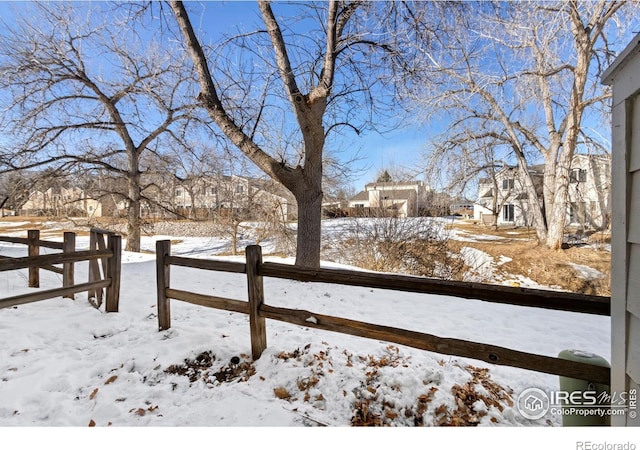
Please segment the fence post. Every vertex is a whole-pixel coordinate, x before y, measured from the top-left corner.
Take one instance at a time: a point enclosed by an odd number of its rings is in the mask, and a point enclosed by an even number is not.
[[[157,299],[158,321],[159,331],[167,330],[171,327],[170,306],[170,300],[166,295],[166,290],[170,285],[170,266],[166,262],[166,257],[170,255],[171,251],[171,240],[156,241],[156,267],[157,289]]]
[[[98,261],[95,259],[89,260],[88,281],[91,282],[98,280],[101,277],[99,276]],[[94,288],[88,291],[88,299],[95,298],[96,300],[95,307],[100,308],[102,301],[102,294],[98,299],[98,292]],[[92,251],[97,249],[97,233],[92,229],[90,232],[89,250]]]
[[[105,274],[106,278],[110,278],[111,282],[106,290],[105,312],[118,312],[119,308],[119,301],[121,278],[121,236],[113,234],[108,235],[108,249],[112,252],[112,256],[108,259]]]
[[[63,287],[74,286],[74,262],[63,263]],[[71,253],[75,252],[76,238],[76,234],[73,232],[65,232],[63,240],[63,253]],[[74,294],[70,294],[64,297],[67,298],[74,299]]]
[[[260,266],[262,265],[262,256],[261,247],[257,245],[251,245],[246,248],[246,268],[248,292],[250,328],[252,356],[254,360],[258,359],[267,346],[266,329],[266,320],[260,316],[260,309],[264,301],[264,295],[263,278],[259,273]]]
[[[28,257],[35,257],[39,256],[40,252],[39,242],[40,238],[40,230],[28,230]],[[28,286],[36,288],[40,287],[39,284],[39,267],[35,266],[28,268]]]

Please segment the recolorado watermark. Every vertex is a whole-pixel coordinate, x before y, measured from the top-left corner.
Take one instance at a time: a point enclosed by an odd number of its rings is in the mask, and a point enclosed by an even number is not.
[[[628,441],[624,443],[601,442],[583,441],[577,441],[576,444],[576,450],[636,450],[636,444]]]
[[[627,392],[616,393],[598,392],[594,390],[578,391],[571,392],[562,390],[546,392],[538,388],[527,388],[519,396],[516,403],[517,409],[523,417],[532,420],[537,420],[543,417],[549,412],[554,415],[589,416],[595,416],[602,417],[609,416],[628,415],[631,419],[635,419],[637,415],[637,389],[632,389]],[[590,447],[583,450],[613,450],[618,447]]]

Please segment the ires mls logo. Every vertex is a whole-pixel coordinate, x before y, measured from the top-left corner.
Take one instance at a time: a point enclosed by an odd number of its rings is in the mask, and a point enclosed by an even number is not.
[[[549,410],[551,403],[548,395],[540,389],[536,388],[528,388],[523,391],[518,398],[516,405],[518,410],[523,417],[532,420],[536,420],[545,416]]]
[[[555,415],[592,416],[607,416],[628,414],[633,420],[637,414],[637,393],[634,388],[628,392],[616,393],[598,392],[593,390],[579,391],[552,391],[548,393],[538,388],[527,388],[519,395],[516,406],[521,415],[526,418],[532,420],[540,419],[550,412]]]

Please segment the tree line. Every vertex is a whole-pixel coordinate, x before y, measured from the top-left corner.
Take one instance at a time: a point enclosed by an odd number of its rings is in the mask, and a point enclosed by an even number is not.
[[[448,119],[444,132],[430,143],[426,173],[446,173],[452,183],[462,184],[506,161],[515,165],[525,181],[539,239],[550,247],[559,249],[565,224],[571,159],[577,151],[608,151],[608,145],[585,124],[608,112],[609,91],[600,85],[598,76],[630,37],[623,25],[632,23],[639,3],[635,1],[481,2],[368,2],[355,0],[294,4],[257,1],[255,24],[249,21],[232,34],[210,36],[195,26],[207,17],[200,4],[171,1],[167,3],[48,3],[16,4],[0,36],[0,83],[1,121],[0,172],[45,168],[62,173],[99,171],[107,173],[127,187],[117,192],[128,205],[127,250],[140,249],[141,207],[146,200],[143,174],[158,171],[183,179],[216,167],[228,155],[240,155],[293,194],[298,205],[297,265],[319,267],[322,198],[330,187],[329,175],[342,175],[349,167],[337,157],[340,146],[353,145],[359,135],[392,129],[413,117],[441,121]],[[539,198],[529,177],[529,166],[541,160],[545,163],[543,196]]]

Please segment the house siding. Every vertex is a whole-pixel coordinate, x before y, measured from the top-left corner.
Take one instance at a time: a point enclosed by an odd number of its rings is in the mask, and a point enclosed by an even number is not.
[[[636,37],[603,75],[603,84],[613,85],[612,136],[613,153],[612,164],[612,211],[612,278],[611,283],[612,299],[611,303],[612,371],[611,391],[619,393],[639,388],[640,379],[640,159],[640,39]],[[624,416],[612,416],[611,425],[640,425],[640,418],[628,414]]]

